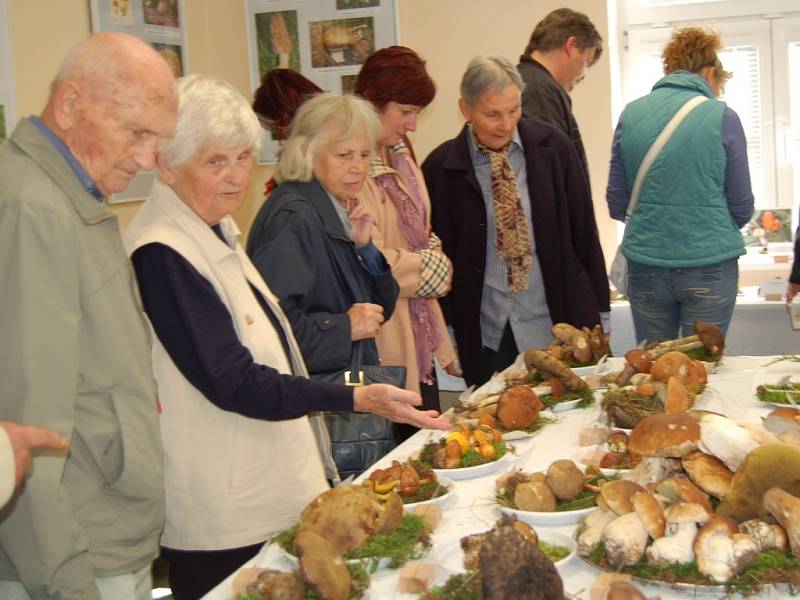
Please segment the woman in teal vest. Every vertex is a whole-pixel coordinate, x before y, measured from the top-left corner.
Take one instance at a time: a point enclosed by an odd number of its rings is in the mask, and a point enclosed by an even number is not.
[[[665,76],[655,84],[651,92],[626,106],[615,131],[607,194],[610,216],[623,222],[636,174],[651,145],[679,109],[694,96],[702,95],[710,99],[691,109],[655,159],[643,181],[640,196],[627,225],[621,250],[628,260],[628,291],[638,343],[690,334],[695,321],[712,322],[725,332],[732,316],[738,284],[738,257],[746,252],[739,229],[751,218],[753,207],[745,137],[738,115],[717,98],[730,74],[724,71],[717,55],[722,43],[717,35],[698,28],[687,28],[676,31],[662,53]]]

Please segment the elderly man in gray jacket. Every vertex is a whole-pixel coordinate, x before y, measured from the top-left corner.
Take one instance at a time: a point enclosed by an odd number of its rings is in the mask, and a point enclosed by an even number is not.
[[[34,457],[31,477],[0,516],[0,598],[107,600],[150,598],[150,564],[156,555],[164,518],[163,469],[156,396],[151,367],[149,329],[137,295],[135,279],[120,239],[117,221],[103,203],[107,195],[124,190],[138,170],[153,168],[158,140],[173,129],[177,107],[174,79],[164,60],[144,42],[123,34],[97,34],[68,54],[53,84],[50,97],[41,116],[23,119],[0,149],[0,329],[4,339],[0,355],[0,419],[45,425],[66,436],[69,451]]]

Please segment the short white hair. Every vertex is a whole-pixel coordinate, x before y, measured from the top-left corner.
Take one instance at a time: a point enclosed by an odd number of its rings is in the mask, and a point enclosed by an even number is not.
[[[310,181],[313,175],[313,163],[316,152],[320,145],[338,142],[349,139],[360,133],[364,134],[371,149],[375,146],[382,133],[382,125],[372,103],[350,94],[342,95],[329,92],[316,95],[302,104],[292,122],[290,135],[284,145],[274,176],[277,183],[288,181]]]
[[[510,85],[514,85],[521,91],[525,88],[524,83],[515,66],[507,58],[497,55],[479,56],[471,60],[462,78],[460,89],[461,96],[470,107],[474,106],[483,94],[489,91],[500,92],[504,90]]]
[[[166,166],[176,166],[191,158],[200,147],[208,143],[214,144],[222,148],[232,148],[244,145],[256,153],[260,146],[262,131],[259,121],[248,102],[240,92],[228,82],[208,75],[192,74],[178,80],[179,105],[176,125],[173,136],[162,140],[160,146],[160,154]]]

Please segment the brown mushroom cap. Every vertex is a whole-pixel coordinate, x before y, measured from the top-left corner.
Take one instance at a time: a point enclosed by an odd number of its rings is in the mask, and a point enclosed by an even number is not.
[[[763,504],[764,495],[769,489],[777,486],[794,495],[800,496],[800,448],[781,443],[774,443],[756,448],[749,453],[732,479],[731,486],[717,509],[718,513],[729,516],[740,522],[753,518],[767,516],[767,511]]]
[[[341,556],[327,540],[313,531],[307,530],[298,533],[295,537],[294,544],[298,551],[301,572],[305,581],[311,586],[319,597],[329,600],[347,600],[351,590],[351,576]]]
[[[723,352],[725,343],[725,339],[723,334],[719,327],[710,323],[702,322],[694,322],[694,332],[710,353],[717,356],[721,356]]]
[[[688,479],[681,477],[668,477],[658,482],[656,488],[658,493],[673,501],[679,501],[698,504],[705,508],[708,513],[714,512],[708,496],[704,493]]]
[[[665,520],[670,523],[699,523],[703,524],[710,518],[710,513],[702,505],[692,502],[682,502],[669,506],[664,512]]]
[[[707,373],[705,368],[700,362],[691,360],[686,354],[676,351],[670,351],[657,358],[653,363],[651,370],[651,375],[654,380],[658,381],[667,382],[672,375],[676,377],[686,386],[707,383]]]
[[[637,492],[632,495],[631,500],[632,505],[644,524],[651,538],[657,539],[663,536],[665,532],[665,516],[660,504],[652,495],[646,492]]]
[[[548,469],[546,477],[547,484],[558,499],[565,500],[570,500],[582,492],[584,483],[584,473],[570,460],[562,459],[552,462]]]
[[[632,431],[628,441],[628,451],[645,456],[668,457],[682,457],[696,449],[700,438],[700,428],[698,423],[690,417],[684,414],[670,414],[660,413],[643,418],[638,425]]]
[[[632,496],[638,492],[645,492],[644,488],[638,484],[632,481],[622,479],[609,481],[600,487],[600,495],[608,508],[618,515],[622,515],[633,511],[634,507],[632,501]]]
[[[555,510],[556,503],[556,499],[548,485],[544,482],[540,481],[528,482],[517,484],[513,497],[515,506],[520,510],[538,512],[551,512]]]
[[[508,430],[520,430],[531,426],[538,417],[543,405],[534,391],[526,385],[516,385],[508,389],[500,395],[497,406],[497,417],[501,424]]]
[[[641,348],[635,348],[625,353],[625,359],[638,373],[650,373],[652,366],[652,360],[646,351]]]
[[[723,462],[716,457],[697,450],[683,457],[681,463],[690,480],[704,492],[719,499],[723,498],[730,486],[734,474],[727,468]]]

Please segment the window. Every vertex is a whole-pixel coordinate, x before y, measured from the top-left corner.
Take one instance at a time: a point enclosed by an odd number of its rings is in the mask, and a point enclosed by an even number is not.
[[[662,75],[660,55],[674,28],[694,25],[708,27],[719,32],[725,45],[720,57],[725,69],[734,72],[721,98],[739,115],[747,138],[751,180],[757,209],[778,208],[796,209],[800,198],[800,76],[800,13],[790,11],[797,7],[791,2],[772,2],[772,8],[784,8],[785,12],[766,15],[736,15],[742,4],[728,2],[697,3],[643,8],[637,0],[627,0],[627,11],[620,12],[621,24],[627,35],[626,51],[622,57],[622,96],[625,103],[646,94]]]

